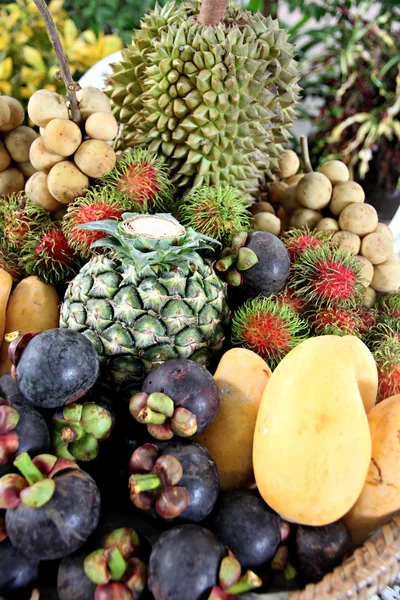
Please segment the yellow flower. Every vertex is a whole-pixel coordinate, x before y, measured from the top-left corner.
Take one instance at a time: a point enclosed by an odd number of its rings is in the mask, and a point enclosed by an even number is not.
[[[9,80],[11,77],[13,69],[13,62],[11,58],[12,57],[7,57],[7,58],[0,62],[0,81],[5,80]]]
[[[4,81],[0,81],[0,94],[3,95],[11,95],[12,89],[12,84],[9,82]]]
[[[3,29],[0,33],[0,51],[5,50],[7,50],[11,43],[11,39],[9,33],[5,30]],[[2,22],[2,15],[0,15],[0,22]]]

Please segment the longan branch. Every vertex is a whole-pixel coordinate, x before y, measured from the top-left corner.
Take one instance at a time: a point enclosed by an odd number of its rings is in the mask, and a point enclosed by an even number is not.
[[[35,3],[43,19],[51,42],[57,57],[60,67],[61,75],[65,85],[67,98],[69,100],[70,104],[71,115],[74,122],[79,125],[81,121],[81,117],[79,109],[78,102],[76,95],[76,84],[72,78],[67,58],[54,20],[44,0],[34,0]]]
[[[224,16],[225,10],[229,0],[203,0],[201,5],[200,12],[198,16],[198,22],[202,25],[215,25],[222,21]]]
[[[308,141],[306,136],[302,135],[301,137],[300,135],[300,142],[305,173],[309,173],[313,172],[313,170],[310,158],[308,145]]]

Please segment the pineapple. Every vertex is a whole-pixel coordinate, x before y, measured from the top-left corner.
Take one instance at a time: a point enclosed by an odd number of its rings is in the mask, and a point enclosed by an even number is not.
[[[224,341],[224,326],[229,316],[225,285],[216,274],[210,261],[201,257],[197,250],[210,248],[214,240],[183,227],[170,215],[143,215],[124,213],[122,221],[105,220],[83,225],[84,229],[104,231],[110,236],[94,242],[93,247],[109,247],[110,253],[96,255],[85,265],[68,287],[62,308],[60,326],[80,331],[93,343],[100,357],[103,377],[118,388],[125,383],[140,381],[155,367],[166,360],[176,358],[188,358],[207,366],[214,354],[220,350]]]

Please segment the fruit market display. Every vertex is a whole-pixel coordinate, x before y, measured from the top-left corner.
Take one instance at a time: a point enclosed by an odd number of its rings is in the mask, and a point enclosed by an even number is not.
[[[159,7],[143,19],[142,28],[113,71],[106,93],[94,88],[68,90],[65,98],[47,90],[36,91],[26,107],[35,136],[29,148],[29,160],[36,171],[20,189],[3,190],[0,199],[0,524],[0,596],[10,600],[46,598],[65,600],[233,600],[250,591],[299,589],[331,572],[400,508],[399,452],[400,406],[400,261],[394,254],[391,234],[340,161],[329,161],[313,172],[304,139],[302,157],[284,148],[297,92],[297,72],[286,36],[271,19],[241,11],[230,2],[224,23],[203,25],[219,4],[205,1]],[[5,144],[14,165],[20,164]]]

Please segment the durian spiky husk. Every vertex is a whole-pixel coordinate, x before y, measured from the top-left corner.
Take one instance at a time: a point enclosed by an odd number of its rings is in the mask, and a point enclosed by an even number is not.
[[[292,59],[293,47],[287,42],[288,34],[272,19],[243,10],[237,5],[229,2],[224,20],[216,26],[203,26],[196,22],[201,2],[193,0],[182,4],[168,3],[162,8],[158,6],[143,18],[140,30],[135,31],[131,46],[124,49],[122,61],[114,65],[106,92],[113,100],[115,117],[123,126],[116,142],[116,150],[145,146],[162,156],[171,170],[173,183],[183,191],[206,184],[225,182],[240,188],[250,200],[257,192],[259,181],[277,167],[277,162],[290,135],[288,131],[295,115],[294,107],[299,89],[296,62]]]

